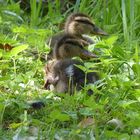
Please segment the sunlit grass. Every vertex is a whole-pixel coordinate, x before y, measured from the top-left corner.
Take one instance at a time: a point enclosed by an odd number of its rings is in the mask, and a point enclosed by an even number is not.
[[[0,47],[0,139],[11,139],[14,137],[25,137],[30,136],[29,132],[30,126],[35,126],[37,133],[36,139],[72,139],[74,140],[81,139],[85,140],[94,138],[103,140],[114,139],[130,139],[138,140],[140,131],[139,129],[140,115],[139,100],[140,102],[140,55],[139,42],[140,35],[139,31],[140,27],[139,20],[140,18],[139,1],[127,0],[93,0],[76,0],[75,4],[71,4],[71,7],[65,12],[61,12],[61,8],[60,1],[57,0],[52,3],[48,3],[48,10],[43,16],[42,11],[42,0],[37,3],[34,0],[30,0],[31,8],[31,12],[27,13],[20,9],[19,3],[12,1],[0,3],[0,39],[1,47],[7,43],[15,49],[8,51]],[[86,69],[94,65],[101,78],[96,85],[90,85],[86,87],[83,90],[72,96],[65,94],[59,95],[43,89],[44,80],[43,77],[43,69],[46,61],[40,61],[40,55],[43,53],[48,53],[49,49],[46,43],[46,39],[52,35],[60,31],[58,27],[67,15],[73,11],[77,12],[78,11],[86,13],[96,22],[98,26],[102,27],[105,31],[109,33],[109,37],[103,38],[95,37],[97,41],[96,45],[94,47],[101,50],[99,53],[101,61],[97,64],[90,61],[85,63]],[[39,110],[34,110],[30,105],[30,101],[44,101],[45,107]],[[87,96],[85,92],[88,88],[92,88],[95,92],[93,96]],[[38,57],[31,52],[35,50],[39,53]],[[94,51],[92,44],[89,48]],[[109,121],[112,121],[111,125]]]

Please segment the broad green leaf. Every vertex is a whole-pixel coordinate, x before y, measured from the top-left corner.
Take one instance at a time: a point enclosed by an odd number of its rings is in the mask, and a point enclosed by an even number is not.
[[[10,128],[14,128],[15,129],[23,125],[23,123],[12,123],[11,125],[10,123]]]
[[[98,64],[96,64],[92,62],[87,62],[85,63],[84,64],[87,69],[88,69],[92,68],[97,67]]]
[[[139,102],[135,100],[130,100],[128,101],[120,101],[119,104],[121,106],[124,108],[128,107],[129,106],[134,103],[135,103]]]
[[[0,77],[0,81],[5,81],[10,79],[11,78],[10,75],[6,75],[8,76],[4,76]]]
[[[58,110],[55,110],[51,112],[49,116],[51,117],[49,118],[52,118],[54,120],[58,120],[63,122],[64,121],[69,121],[70,119],[69,115],[62,113]]]
[[[131,135],[131,140],[139,140],[140,137],[137,135]]]
[[[118,140],[130,140],[130,136],[126,133],[119,135]]]
[[[72,119],[77,120],[78,119],[77,112],[71,111],[67,112],[66,112]]]
[[[104,107],[102,105],[95,103],[96,102],[92,99],[94,98],[89,98],[89,99],[84,101],[83,103],[84,105],[89,107],[95,110],[96,109],[102,109]]]
[[[80,114],[86,116],[93,116],[94,114],[94,112],[92,108],[86,107],[85,108],[81,108],[79,111]]]
[[[105,44],[112,45],[117,41],[118,37],[119,36],[111,36],[111,37],[104,41],[107,43]]]
[[[22,45],[21,45],[12,49],[11,51],[11,55],[14,56],[15,56],[19,53],[28,48],[28,45],[26,44]]]
[[[15,56],[19,53],[23,51],[28,48],[28,45],[26,44],[22,45],[21,45],[17,47],[14,47],[10,52],[4,53],[5,58],[6,57],[10,57]]]
[[[108,46],[110,45],[108,45],[103,41],[101,41],[96,44],[96,48],[107,49],[111,48]]]
[[[86,72],[88,70],[84,67],[86,66],[78,65],[74,65],[79,68],[83,71]]]
[[[118,133],[114,131],[107,131],[109,130],[105,131],[105,135],[110,138],[117,138],[118,137]]]

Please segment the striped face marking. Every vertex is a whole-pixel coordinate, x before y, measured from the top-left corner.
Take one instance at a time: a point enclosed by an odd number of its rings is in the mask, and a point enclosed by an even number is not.
[[[75,17],[75,19],[74,20],[78,22],[80,22],[84,24],[88,24],[94,26],[94,23],[90,21],[91,20],[87,17],[82,17],[78,16],[80,17]]]

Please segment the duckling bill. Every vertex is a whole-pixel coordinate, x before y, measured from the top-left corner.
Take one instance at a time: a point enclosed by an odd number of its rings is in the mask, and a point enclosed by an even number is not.
[[[99,76],[94,72],[87,73],[87,75],[79,68],[75,65],[83,65],[83,63],[79,61],[70,59],[68,59],[64,60],[54,61],[47,64],[45,68],[46,78],[44,87],[49,90],[50,90],[50,85],[53,85],[54,87],[54,91],[58,93],[65,93],[70,92],[68,93],[72,94],[76,91],[74,90],[80,90],[84,87],[85,83],[85,77],[87,82],[86,84],[92,83],[96,82],[99,78]]]

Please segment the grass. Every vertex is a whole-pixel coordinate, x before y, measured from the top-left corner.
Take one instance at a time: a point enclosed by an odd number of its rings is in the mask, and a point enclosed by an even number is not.
[[[140,107],[140,54],[139,43],[140,34],[139,32],[140,26],[139,22],[140,18],[139,1],[127,0],[120,0],[116,1],[108,0],[93,1],[89,0],[77,0],[75,4],[68,2],[67,3],[70,8],[65,11],[67,12],[61,12],[60,1],[56,0],[53,4],[48,3],[48,10],[44,16],[43,14],[42,7],[43,3],[40,0],[38,4],[33,0],[30,1],[31,7],[31,13],[27,13],[21,9],[18,2],[17,3],[11,0],[12,1],[6,2],[7,1],[0,2],[0,53],[0,139],[26,139],[30,137],[34,139],[66,139],[73,140],[84,139],[82,140],[92,139],[106,140],[115,139],[138,140],[140,136]],[[44,80],[43,79],[43,69],[46,62],[41,60],[40,58],[43,53],[48,53],[49,49],[45,42],[48,37],[60,31],[59,26],[61,22],[63,22],[66,16],[73,11],[80,11],[86,13],[93,18],[98,25],[111,35],[106,38],[94,37],[97,41],[95,46],[88,47],[93,51],[93,47],[100,48],[101,52],[98,52],[100,55],[101,62],[97,64],[90,62],[86,62],[84,70],[88,70],[89,68],[94,66],[100,75],[101,77],[97,85],[87,86],[81,91],[73,96],[65,95],[59,95],[43,89]],[[31,107],[31,101],[42,101],[45,103],[45,107],[41,109],[35,110]],[[86,91],[91,87],[95,92],[93,96],[87,96]],[[33,55],[32,50],[34,50],[40,55]],[[100,91],[98,87],[102,87]]]

